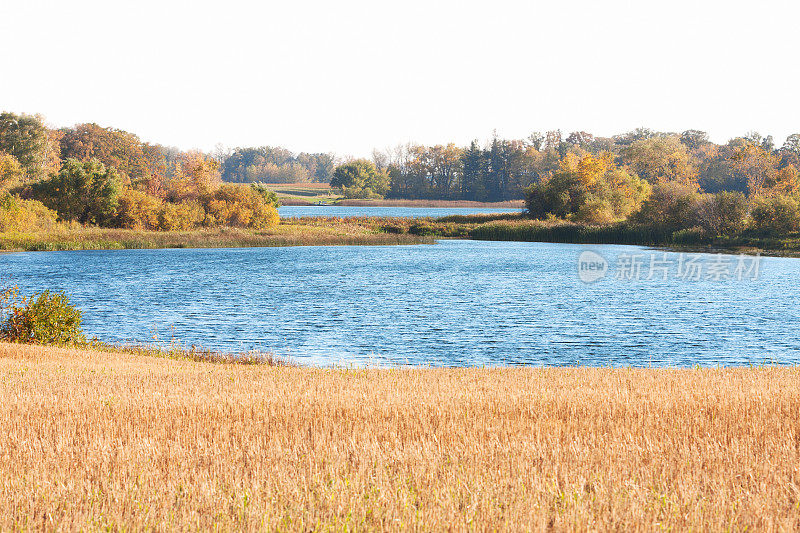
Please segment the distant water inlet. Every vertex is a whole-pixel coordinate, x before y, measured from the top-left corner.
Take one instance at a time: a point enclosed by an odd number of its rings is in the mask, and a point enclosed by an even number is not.
[[[371,206],[283,206],[278,209],[281,218],[316,217],[402,217],[406,218],[439,217],[454,215],[489,214],[514,213],[522,212],[522,209],[514,208],[474,208],[470,207],[460,208],[397,207]]]
[[[180,343],[233,352],[260,348],[310,365],[607,365],[664,366],[778,364],[800,364],[798,316],[800,261],[792,259],[666,253],[635,247],[472,241],[443,241],[435,245],[97,251],[15,253],[0,256],[0,272],[27,293],[48,288],[64,289],[84,312],[85,332],[113,343]]]

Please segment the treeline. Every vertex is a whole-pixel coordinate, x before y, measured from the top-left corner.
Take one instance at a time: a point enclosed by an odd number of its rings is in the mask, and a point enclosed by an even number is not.
[[[5,112],[0,114],[0,230],[44,227],[57,221],[129,228],[171,230],[226,225],[259,229],[277,223],[277,198],[262,182],[327,181],[348,197],[498,201],[524,198],[530,217],[597,225],[629,220],[660,225],[679,231],[699,227],[708,232],[767,231],[790,232],[800,229],[797,205],[800,200],[800,134],[791,135],[778,147],[772,137],[751,133],[719,145],[711,142],[706,133],[694,130],[672,133],[641,129],[611,137],[596,137],[584,131],[563,136],[560,130],[534,134],[523,140],[493,139],[486,144],[421,146],[409,145],[338,165],[333,154],[294,153],[276,147],[242,148],[209,154],[142,142],[135,134],[90,123],[59,129],[47,128],[41,117]],[[251,183],[246,186],[224,182]]]
[[[222,179],[229,182],[251,183],[255,182],[276,183],[316,182],[329,183],[332,177],[335,166],[335,159],[332,154],[320,153],[306,153],[294,154],[285,148],[264,146],[253,148],[238,148],[220,155]]]
[[[163,230],[186,230],[201,227],[228,226],[254,228],[264,228],[278,223],[277,197],[262,185],[255,183],[248,187],[222,183],[220,162],[212,156],[195,151],[183,152],[176,149],[142,142],[136,135],[111,128],[103,128],[93,124],[83,124],[71,128],[49,129],[40,117],[3,112],[0,119],[0,231],[25,231],[52,226],[56,221],[136,229]]]
[[[679,133],[657,132],[642,128],[614,137],[596,137],[586,132],[574,132],[565,136],[559,131],[532,134],[529,138],[520,140],[493,139],[485,145],[474,142],[465,148],[452,144],[431,146],[409,145],[385,152],[374,152],[372,161],[376,168],[388,175],[390,184],[386,195],[392,198],[500,201],[522,198],[526,187],[546,181],[560,171],[566,160],[581,159],[588,155],[600,157],[622,171],[653,184],[662,181],[683,181],[696,183],[703,192],[736,191],[749,195],[775,180],[788,181],[800,166],[800,134],[790,135],[782,146],[776,146],[772,137],[751,133],[720,145],[710,142],[706,132],[690,130]]]
[[[707,238],[734,237],[748,231],[759,236],[788,234],[800,230],[800,181],[796,165],[797,155],[794,135],[780,150],[770,146],[770,140],[754,136],[734,140],[722,147],[705,168],[714,170],[713,188],[702,174],[692,163],[691,152],[679,137],[663,135],[634,140],[618,153],[603,151],[598,154],[567,152],[555,169],[524,190],[527,214],[532,218],[543,220],[562,220],[592,225],[605,225],[625,221],[670,233],[690,231]]]

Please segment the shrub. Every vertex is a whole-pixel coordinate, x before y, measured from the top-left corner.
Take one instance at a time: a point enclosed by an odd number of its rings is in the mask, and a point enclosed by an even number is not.
[[[189,230],[197,227],[202,224],[206,217],[205,211],[201,205],[195,201],[185,201],[178,203],[164,203],[161,207],[158,217],[158,225],[159,229],[167,231],[176,231]]]
[[[636,222],[675,231],[694,227],[697,223],[698,202],[700,201],[700,196],[695,187],[677,182],[662,182],[653,186],[652,192],[640,209],[633,218]]]
[[[225,184],[203,199],[206,207],[206,217],[205,224],[209,226],[224,225],[228,226],[261,229],[279,224],[279,218],[276,208],[265,200],[264,196],[251,187],[229,184]]]
[[[159,225],[159,216],[162,207],[160,199],[137,190],[125,188],[119,198],[119,203],[117,209],[116,221],[118,226],[131,229],[146,229],[151,230],[158,229]]]
[[[50,229],[56,225],[57,214],[38,201],[34,200],[24,200],[6,193],[0,197],[0,232],[18,231],[22,232],[43,229]]]
[[[703,195],[698,203],[697,216],[700,225],[711,237],[722,236],[736,236],[744,229],[745,221],[749,211],[749,207],[747,199],[743,193],[725,191],[714,194]]]
[[[574,215],[573,219],[587,224],[598,225],[609,224],[615,222],[617,218],[615,211],[609,200],[591,195]]]
[[[761,197],[754,200],[751,212],[751,217],[753,228],[763,233],[779,235],[799,230],[800,228],[800,208],[797,201],[790,197],[782,196],[774,196],[770,197]]]
[[[48,291],[44,291],[27,299],[23,299],[20,305],[14,305],[10,310],[7,317],[0,327],[0,338],[9,342],[44,344],[80,344],[86,342],[81,327],[81,311],[71,305],[67,296],[63,292],[52,294]]]

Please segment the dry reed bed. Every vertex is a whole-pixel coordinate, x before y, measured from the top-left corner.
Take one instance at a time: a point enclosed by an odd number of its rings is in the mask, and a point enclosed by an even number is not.
[[[98,228],[91,227],[33,233],[0,233],[0,250],[15,251],[42,251],[108,249],[198,248],[255,247],[322,245],[384,245],[428,243],[432,241],[413,235],[401,235],[381,233],[375,227],[344,222],[327,226],[292,223],[283,223],[266,230],[252,230],[233,228],[214,228],[185,231],[156,231]]]
[[[324,528],[442,530],[557,530],[756,529],[797,530],[800,526],[800,376],[799,368],[656,370],[604,369],[460,369],[336,370],[212,364],[121,354],[0,345],[0,529],[195,529],[199,528],[308,530]]]

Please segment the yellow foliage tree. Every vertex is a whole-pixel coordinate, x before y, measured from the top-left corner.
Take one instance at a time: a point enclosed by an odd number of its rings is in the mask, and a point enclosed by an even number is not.
[[[189,200],[178,203],[164,203],[159,212],[159,229],[166,231],[181,231],[193,229],[201,225],[205,219],[205,212],[202,206],[198,202]]]
[[[160,199],[147,194],[141,191],[125,188],[119,198],[119,203],[117,209],[117,222],[120,227],[132,229],[142,229],[153,230],[158,229],[160,225],[159,216],[162,210],[162,203]]]
[[[649,138],[636,140],[621,152],[624,163],[637,175],[651,183],[670,182],[675,182],[696,187],[699,173],[688,149],[676,136],[658,136]]]
[[[731,157],[731,161],[734,169],[745,177],[750,196],[758,196],[769,192],[768,190],[776,185],[780,163],[780,157],[753,143],[748,143],[735,151]]]
[[[205,225],[214,226],[220,225],[258,229],[262,229],[279,224],[279,220],[277,211],[274,206],[267,202],[264,197],[250,187],[230,184],[223,184],[216,191],[205,198],[206,212]]]
[[[180,201],[190,199],[197,199],[212,192],[218,188],[221,182],[219,170],[219,163],[213,159],[199,152],[188,152],[176,166],[174,174],[167,187],[167,199],[174,201]]]
[[[0,189],[4,189],[14,184],[24,176],[24,172],[22,167],[16,158],[12,155],[4,152],[0,152]]]

